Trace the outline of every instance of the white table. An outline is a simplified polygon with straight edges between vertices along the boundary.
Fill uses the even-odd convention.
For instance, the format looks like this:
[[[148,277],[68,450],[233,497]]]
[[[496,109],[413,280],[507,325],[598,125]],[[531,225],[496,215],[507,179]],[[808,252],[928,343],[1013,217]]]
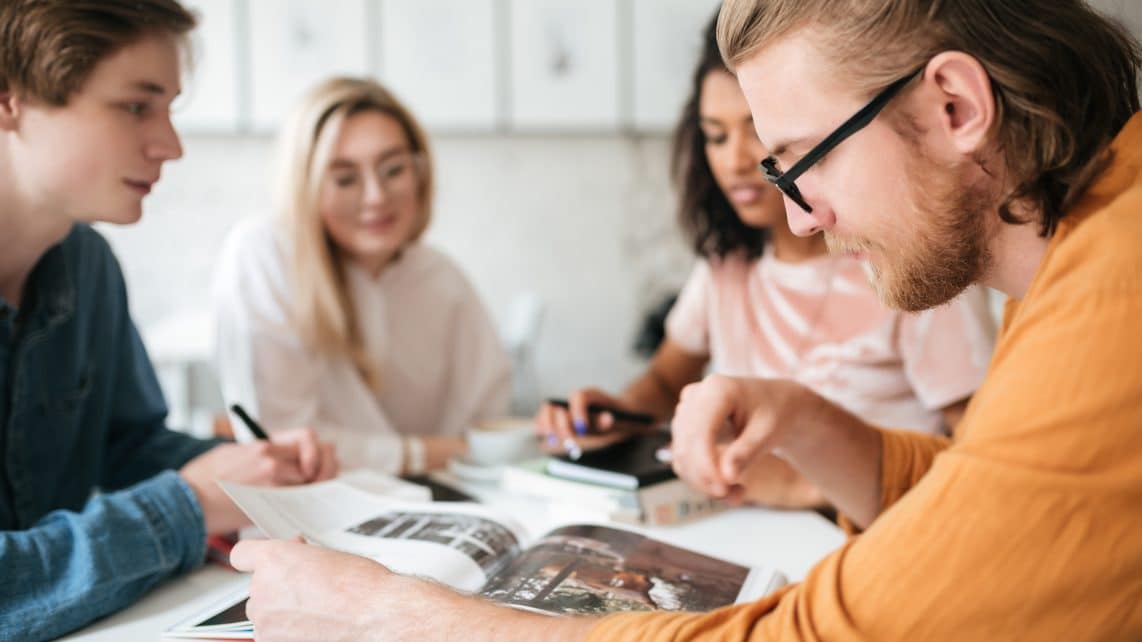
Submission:
[[[664,541],[749,566],[769,565],[781,571],[792,581],[800,581],[816,562],[843,542],[844,536],[838,528],[815,513],[806,511],[777,511],[758,508],[740,508],[720,513],[685,525],[637,529]],[[159,640],[162,632],[176,623],[201,611],[247,581],[247,576],[210,565],[189,574],[166,582],[130,608],[91,625],[63,639],[72,641],[99,642],[153,642]],[[599,520],[537,499],[507,494],[492,486],[458,482],[465,490],[496,510],[512,515],[535,536],[555,527],[584,519]]]

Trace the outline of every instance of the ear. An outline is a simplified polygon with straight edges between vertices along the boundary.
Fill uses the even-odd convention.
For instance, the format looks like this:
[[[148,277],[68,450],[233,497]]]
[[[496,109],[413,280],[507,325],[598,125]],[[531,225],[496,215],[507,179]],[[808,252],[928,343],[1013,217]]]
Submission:
[[[924,75],[938,89],[942,112],[938,118],[939,125],[949,142],[957,152],[966,155],[973,155],[981,150],[988,142],[988,134],[994,122],[996,109],[990,78],[980,62],[974,57],[962,52],[950,51],[940,53],[929,61]]]
[[[16,129],[22,107],[20,99],[10,90],[0,91],[0,131],[13,131]]]

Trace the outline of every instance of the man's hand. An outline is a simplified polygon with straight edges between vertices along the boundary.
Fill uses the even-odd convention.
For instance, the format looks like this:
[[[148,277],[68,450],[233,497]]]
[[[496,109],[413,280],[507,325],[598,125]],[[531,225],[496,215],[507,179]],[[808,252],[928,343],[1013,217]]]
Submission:
[[[222,444],[191,460],[180,469],[179,473],[195,493],[204,516],[208,533],[221,533],[234,531],[249,524],[243,513],[235,506],[218,485],[217,481],[230,481],[253,485],[290,485],[327,480],[337,475],[338,463],[332,445],[318,440],[311,429],[298,429],[275,434],[270,441],[261,441],[242,444]]]
[[[431,610],[445,606],[429,602],[449,597],[432,595],[432,589],[447,593],[438,587],[393,574],[380,564],[362,557],[321,549],[294,541],[265,541],[247,540],[239,543],[231,552],[231,563],[237,570],[254,572],[246,614],[254,624],[259,641],[306,640],[349,641],[382,639],[390,635],[395,639],[436,639],[415,628],[427,625],[426,619]],[[410,617],[401,610],[424,610],[423,617]]]
[[[672,423],[674,467],[680,477],[711,496],[736,500],[749,499],[750,466],[768,453],[778,452],[823,493],[824,497],[860,526],[867,526],[879,511],[881,445],[879,432],[856,417],[794,381],[733,378],[714,375],[684,389]]]
[[[741,481],[741,498],[744,502],[773,508],[800,509],[821,507],[829,503],[818,489],[787,462],[773,454],[763,454],[754,458],[743,471]],[[731,488],[731,496],[735,495],[735,491]]]
[[[581,618],[555,618],[538,616],[500,607],[473,597],[463,596],[430,581],[394,574],[378,563],[362,557],[317,548],[297,542],[247,540],[239,543],[231,552],[231,562],[237,570],[254,572],[246,614],[254,624],[259,642],[312,641],[463,640],[467,642],[486,640],[581,640],[593,621]]]
[[[713,375],[683,389],[672,424],[674,467],[679,476],[711,496],[725,498],[744,483],[743,472],[755,457],[781,447],[792,427],[798,407],[806,403],[812,394],[800,384],[781,380],[744,379]]]
[[[319,440],[315,432],[309,428],[298,428],[276,432],[270,436],[270,442],[276,446],[283,446],[295,450],[297,466],[306,483],[327,480],[337,476],[339,472],[339,462],[334,445],[330,442]]]

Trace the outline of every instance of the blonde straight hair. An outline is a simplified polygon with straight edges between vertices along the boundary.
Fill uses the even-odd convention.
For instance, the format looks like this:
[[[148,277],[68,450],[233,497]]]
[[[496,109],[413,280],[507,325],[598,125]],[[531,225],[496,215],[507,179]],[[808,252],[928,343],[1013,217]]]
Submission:
[[[405,132],[411,151],[417,159],[418,192],[420,213],[409,242],[419,238],[428,226],[432,209],[433,179],[431,156],[424,130],[407,109],[384,87],[373,80],[335,76],[309,90],[295,108],[279,136],[277,205],[292,253],[292,315],[294,324],[307,347],[323,357],[350,359],[371,390],[379,391],[381,379],[378,367],[367,354],[347,286],[343,259],[338,248],[326,231],[319,212],[319,198],[333,149],[345,120],[356,113],[373,110],[390,116],[399,122]]]

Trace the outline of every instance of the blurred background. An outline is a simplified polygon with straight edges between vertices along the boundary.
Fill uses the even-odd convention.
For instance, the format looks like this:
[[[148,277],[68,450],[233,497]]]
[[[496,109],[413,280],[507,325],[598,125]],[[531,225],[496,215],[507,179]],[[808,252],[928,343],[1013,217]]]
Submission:
[[[703,26],[721,3],[715,0],[189,0],[202,18],[194,39],[194,63],[175,114],[186,154],[170,166],[146,204],[143,222],[131,227],[100,226],[120,257],[128,281],[133,313],[158,369],[172,411],[171,424],[205,435],[222,404],[211,370],[210,284],[216,257],[229,230],[244,217],[270,216],[275,129],[301,91],[332,74],[372,75],[389,86],[425,124],[433,140],[438,184],[434,219],[425,240],[451,255],[468,274],[499,326],[516,366],[514,412],[529,414],[542,398],[591,383],[616,392],[642,365],[634,347],[641,325],[681,286],[694,260],[677,230],[669,172],[670,132],[685,97]],[[1095,7],[1122,18],[1142,37],[1142,0],[1092,0]]]

